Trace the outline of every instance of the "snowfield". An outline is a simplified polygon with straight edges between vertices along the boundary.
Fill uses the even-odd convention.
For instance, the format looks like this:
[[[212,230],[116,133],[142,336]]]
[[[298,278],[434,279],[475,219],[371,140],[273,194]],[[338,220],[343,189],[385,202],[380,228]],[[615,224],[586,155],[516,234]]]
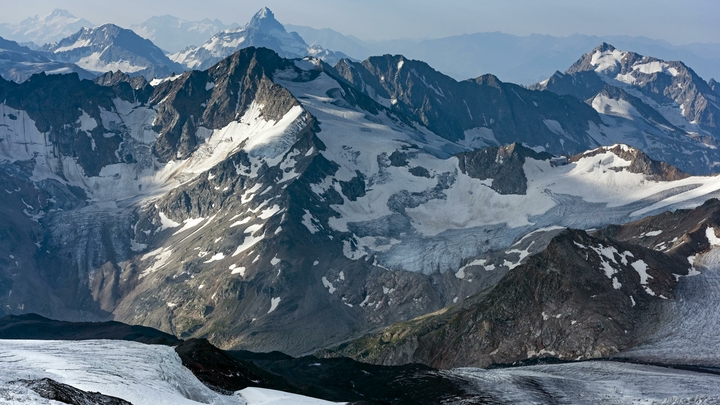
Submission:
[[[237,392],[231,396],[218,394],[205,386],[182,364],[181,360],[171,347],[156,345],[147,345],[133,342],[101,340],[89,341],[38,341],[2,340],[0,346],[0,403],[12,404],[21,403],[54,404],[59,402],[45,400],[26,388],[10,383],[16,380],[49,378],[85,391],[92,391],[124,399],[134,404],[173,405],[209,404],[214,405],[326,405],[332,402],[267,389],[249,388]]]

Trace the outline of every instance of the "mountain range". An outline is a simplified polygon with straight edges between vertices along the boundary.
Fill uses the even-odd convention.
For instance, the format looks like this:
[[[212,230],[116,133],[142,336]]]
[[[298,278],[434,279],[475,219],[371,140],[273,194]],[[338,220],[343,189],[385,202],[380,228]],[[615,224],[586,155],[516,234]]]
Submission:
[[[170,15],[152,17],[140,24],[128,27],[142,37],[148,39],[167,52],[172,53],[176,53],[189,46],[200,46],[209,38],[221,31],[237,27],[237,24],[225,24],[217,19],[213,20],[205,19],[198,21],[189,21],[180,19]]]
[[[611,43],[621,49],[625,49],[667,60],[681,60],[693,68],[705,80],[720,77],[717,67],[720,60],[720,47],[713,43],[702,44],[674,45],[664,41],[641,37],[617,36],[593,36],[576,34],[566,37],[533,34],[528,36],[519,36],[497,32],[484,32],[443,38],[372,41],[364,40],[326,28],[318,29],[305,26],[287,24],[276,32],[285,32],[286,47],[298,46],[296,38],[288,37],[287,33],[297,32],[305,44],[298,49],[308,48],[296,56],[326,56],[332,65],[340,58],[332,53],[360,60],[376,55],[389,54],[402,54],[408,58],[422,60],[459,81],[489,73],[495,74],[502,80],[529,86],[548,77],[559,67],[571,65],[579,55],[603,42]],[[232,34],[232,29],[241,30],[237,24],[225,24],[218,20],[187,21],[168,15],[152,17],[144,22],[128,27],[144,38],[150,39],[160,48],[170,53],[176,54],[188,47],[205,48],[196,52],[227,56],[238,47],[230,46],[243,34]],[[96,26],[63,10],[55,10],[50,15],[28,19],[19,24],[5,24],[0,26],[0,37],[18,41],[31,48],[58,41],[77,32],[81,27],[90,28]],[[267,39],[245,44],[248,46],[269,46],[282,55],[284,51],[275,45],[278,40]],[[224,37],[230,41],[221,46],[222,39],[217,37],[214,45],[204,43],[215,34],[231,29]],[[226,52],[219,52],[218,48],[227,47]],[[42,31],[46,33],[39,37],[35,34]]]
[[[54,61],[45,54],[20,45],[13,41],[10,41],[0,38],[0,76],[5,79],[20,82],[27,80],[31,76],[38,73],[55,74],[67,74],[75,72],[82,78],[86,79],[94,77],[93,73],[88,72],[74,64]]]
[[[174,73],[181,73],[183,68],[170,60],[161,49],[156,46],[149,40],[142,38],[130,30],[122,28],[112,24],[106,24],[95,28],[84,28],[72,35],[56,43],[44,45],[41,49],[56,60],[75,64],[86,70],[98,73],[102,73],[119,70],[129,74],[142,75],[153,77],[167,77]]]
[[[274,14],[267,8],[263,8],[255,14],[248,24],[241,28],[233,28],[221,31],[213,36],[200,46],[191,46],[171,55],[171,59],[191,69],[203,70],[207,69],[222,59],[239,50],[246,47],[265,47],[274,50],[283,57],[294,58],[299,58],[310,55],[322,59],[328,63],[335,63],[347,55],[326,50],[318,46],[308,46],[298,34],[293,32],[288,33],[282,25],[274,18]]]
[[[596,147],[616,141],[601,136],[614,130],[593,107],[572,96],[525,89],[487,76],[459,83],[420,62],[389,55],[357,63],[345,59],[334,68],[317,59],[285,59],[265,48],[245,48],[204,71],[191,71],[151,85],[118,72],[89,83],[72,76],[34,76],[22,84],[3,83],[3,156],[7,198],[4,233],[12,236],[3,247],[7,290],[4,306],[69,319],[114,319],[155,327],[183,337],[204,336],[224,348],[241,347],[301,354],[340,342],[366,331],[442,309],[497,284],[530,255],[543,251],[559,227],[597,228],[678,207],[693,206],[719,194],[715,178],[691,176],[628,146]],[[568,165],[559,164],[550,153],[575,155]],[[707,173],[689,160],[682,169],[692,173]],[[37,287],[47,291],[51,300],[32,298]],[[671,286],[657,291],[669,298]],[[14,265],[27,269],[22,273],[13,272]]]
[[[95,403],[152,400],[169,403],[251,403],[278,399],[279,391],[324,399],[392,403],[455,403],[550,402],[587,393],[624,402],[645,399],[674,402],[717,399],[718,334],[716,313],[720,215],[719,86],[714,80],[705,81],[688,64],[640,54],[604,43],[579,53],[567,69],[528,87],[502,81],[491,73],[459,81],[420,60],[392,53],[358,60],[314,46],[281,25],[265,7],[245,27],[225,29],[204,43],[169,56],[151,41],[113,24],[84,29],[35,51],[11,41],[0,42],[0,60],[7,69],[0,82],[0,317],[0,338],[8,339],[0,359],[17,365],[11,374],[0,376],[0,394],[32,400],[58,392]],[[75,370],[99,370],[91,382],[79,372],[61,380],[53,371],[62,361]],[[604,386],[608,374],[627,382],[621,388]],[[680,367],[687,372],[659,371],[652,367]],[[641,387],[671,384],[650,394]],[[34,345],[21,339],[48,339]],[[292,396],[286,401],[316,401]]]
[[[575,34],[565,37],[535,34],[520,36],[498,32],[483,32],[442,38],[424,39],[404,39],[377,41],[364,40],[329,29],[319,29],[295,25],[286,25],[287,30],[298,32],[308,43],[339,51],[359,60],[375,55],[390,54],[402,54],[409,58],[422,60],[459,81],[489,73],[495,74],[503,80],[524,85],[530,85],[546,78],[561,66],[571,65],[579,55],[603,42],[611,43],[618,47],[668,60],[681,60],[693,67],[705,80],[720,77],[720,72],[717,67],[720,60],[720,45],[711,43],[703,44],[673,45],[665,41],[641,37],[617,36],[595,36]]]

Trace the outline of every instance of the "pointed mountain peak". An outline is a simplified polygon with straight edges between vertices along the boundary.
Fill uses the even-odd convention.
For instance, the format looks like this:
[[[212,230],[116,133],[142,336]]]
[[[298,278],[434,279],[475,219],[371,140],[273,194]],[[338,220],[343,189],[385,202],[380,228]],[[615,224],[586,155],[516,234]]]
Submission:
[[[285,30],[283,26],[276,20],[274,15],[272,11],[268,8],[264,7],[256,13],[250,21],[245,27],[248,28],[256,29],[259,31],[269,31],[273,29],[277,29],[284,32]]]
[[[274,15],[272,11],[267,7],[264,7],[258,11],[255,15],[254,18],[261,19],[265,18],[274,19]]]
[[[491,74],[490,74],[485,74],[473,80],[476,84],[486,86],[497,87],[498,89],[503,82],[496,76]]]
[[[48,15],[46,19],[51,19],[57,17],[77,18],[68,11],[63,9],[56,8]]]
[[[616,50],[616,48],[612,45],[605,42],[602,43],[602,44],[595,48],[595,51],[606,52],[611,52]]]

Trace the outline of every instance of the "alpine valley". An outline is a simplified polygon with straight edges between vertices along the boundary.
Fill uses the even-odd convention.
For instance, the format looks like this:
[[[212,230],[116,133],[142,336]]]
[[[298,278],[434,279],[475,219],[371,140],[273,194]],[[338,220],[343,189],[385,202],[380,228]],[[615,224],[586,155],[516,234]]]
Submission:
[[[220,30],[206,41],[169,56],[149,40],[113,24],[87,28],[35,50],[2,39],[0,48],[0,252],[0,403],[145,404],[320,404],[344,402],[365,404],[606,403],[720,403],[720,317],[716,309],[720,301],[720,89],[714,80],[705,81],[681,61],[667,61],[600,44],[565,71],[529,87],[504,82],[490,74],[458,82],[424,62],[388,54],[357,61],[340,52],[309,45],[296,32],[287,32],[266,7],[242,28],[213,23]]]

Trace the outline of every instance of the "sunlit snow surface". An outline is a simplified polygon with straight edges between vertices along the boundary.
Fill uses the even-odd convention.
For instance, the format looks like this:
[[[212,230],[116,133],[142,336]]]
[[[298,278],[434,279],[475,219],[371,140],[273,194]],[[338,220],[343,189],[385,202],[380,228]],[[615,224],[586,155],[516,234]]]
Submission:
[[[234,404],[263,405],[323,405],[331,402],[270,390],[246,389],[229,396],[219,394],[206,387],[187,369],[182,366],[181,360],[171,347],[156,345],[148,345],[132,342],[99,340],[75,342],[71,341],[36,341],[2,340],[0,344],[0,404],[32,403],[41,404],[55,404],[59,402],[42,399],[30,390],[9,382],[21,379],[32,379],[49,378],[85,391],[92,391],[124,399],[136,405],[148,404],[157,405],[211,404],[216,405]]]

